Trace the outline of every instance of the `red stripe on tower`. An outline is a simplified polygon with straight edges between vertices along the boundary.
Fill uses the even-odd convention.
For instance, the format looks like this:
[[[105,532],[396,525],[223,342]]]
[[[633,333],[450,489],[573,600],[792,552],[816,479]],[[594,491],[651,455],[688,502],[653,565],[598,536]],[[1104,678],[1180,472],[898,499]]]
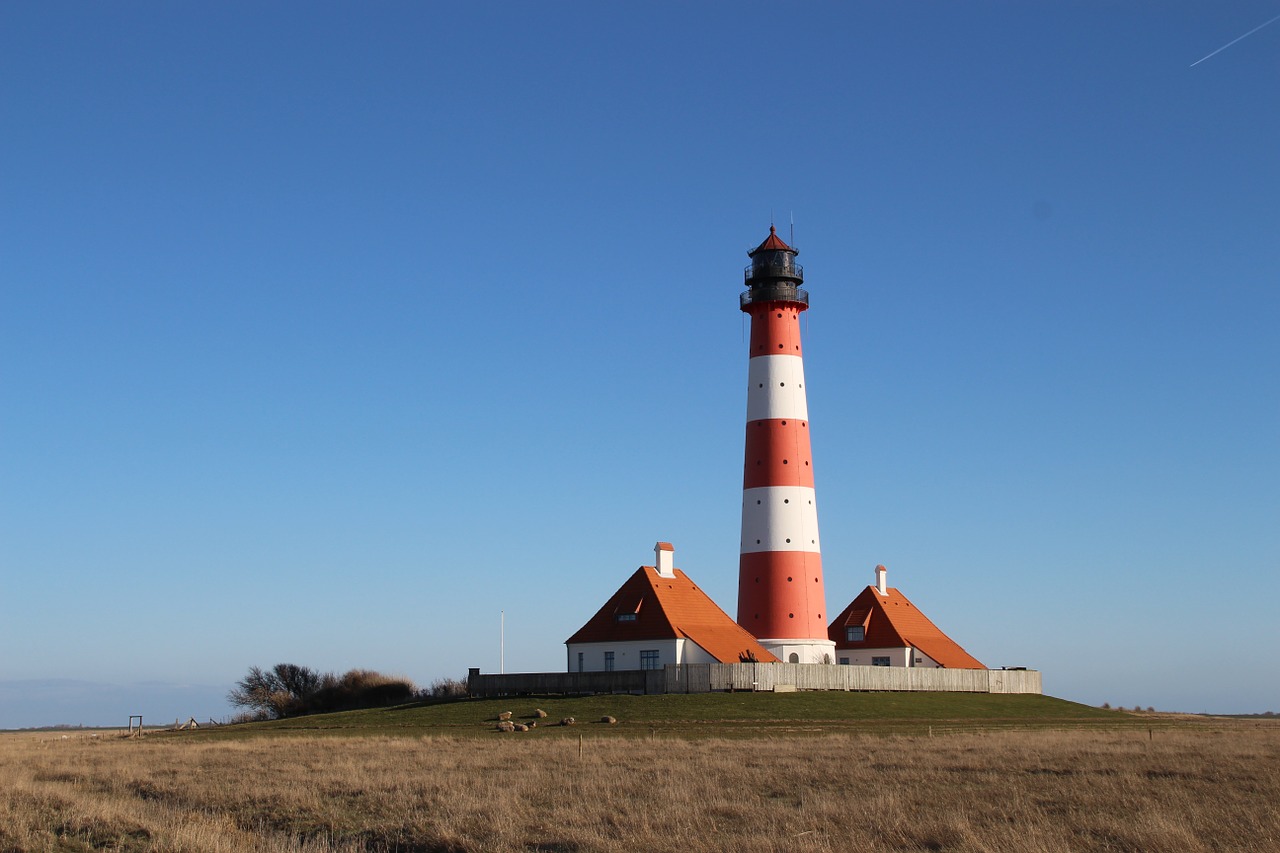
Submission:
[[[828,637],[803,365],[799,314],[808,308],[808,293],[800,287],[804,270],[794,261],[798,251],[781,240],[771,225],[769,238],[748,254],[752,261],[744,273],[748,290],[740,295],[740,308],[751,316],[748,400],[744,468],[738,612],[737,621],[782,661],[809,663],[833,662],[834,644]]]

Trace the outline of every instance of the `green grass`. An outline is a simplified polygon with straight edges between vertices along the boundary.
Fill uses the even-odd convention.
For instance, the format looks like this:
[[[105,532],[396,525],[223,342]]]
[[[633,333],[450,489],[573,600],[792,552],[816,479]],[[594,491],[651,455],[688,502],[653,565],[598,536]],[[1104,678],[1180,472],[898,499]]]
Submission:
[[[700,736],[745,736],[766,734],[850,732],[915,734],[931,729],[945,731],[984,729],[1114,727],[1169,725],[1174,723],[1074,703],[1048,696],[939,693],[798,692],[794,693],[723,693],[640,696],[625,694],[574,697],[554,696],[464,700],[310,716],[203,730],[189,734],[217,737],[297,733],[302,734],[427,736],[492,734],[498,713],[510,710],[516,722],[530,722],[537,707],[548,713],[532,736],[563,736],[573,734],[646,736],[652,734]],[[571,715],[579,724],[570,728],[553,725]],[[605,715],[616,717],[619,724],[611,726],[597,722]]]

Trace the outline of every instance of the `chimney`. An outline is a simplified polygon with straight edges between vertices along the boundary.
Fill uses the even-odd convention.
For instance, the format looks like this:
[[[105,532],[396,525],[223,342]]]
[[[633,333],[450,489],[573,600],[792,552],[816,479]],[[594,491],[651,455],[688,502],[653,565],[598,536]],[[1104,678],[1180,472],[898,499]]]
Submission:
[[[655,546],[655,558],[657,571],[659,576],[667,578],[674,578],[674,566],[673,562],[674,548],[672,544],[667,542],[657,542]]]
[[[875,570],[876,578],[876,589],[881,596],[887,595],[887,570],[885,566],[878,564]]]

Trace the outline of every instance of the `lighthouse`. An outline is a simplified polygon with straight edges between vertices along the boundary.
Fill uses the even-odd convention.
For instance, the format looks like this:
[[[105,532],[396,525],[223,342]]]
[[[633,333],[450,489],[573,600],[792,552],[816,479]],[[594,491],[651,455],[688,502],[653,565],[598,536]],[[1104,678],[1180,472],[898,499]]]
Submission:
[[[808,292],[801,288],[804,272],[795,259],[799,252],[780,239],[771,225],[769,237],[747,255],[752,261],[745,271],[746,291],[740,294],[740,310],[750,315],[748,384],[737,622],[781,661],[797,663],[833,663],[834,642],[829,639],[819,539],[799,317],[808,307]]]

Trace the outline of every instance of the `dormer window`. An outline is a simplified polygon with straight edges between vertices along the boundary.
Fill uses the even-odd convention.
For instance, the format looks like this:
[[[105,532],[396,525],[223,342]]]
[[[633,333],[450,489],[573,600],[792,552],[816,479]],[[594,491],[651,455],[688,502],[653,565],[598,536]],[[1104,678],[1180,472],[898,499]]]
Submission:
[[[616,618],[618,622],[633,622],[637,620],[637,613],[619,613]]]
[[[851,642],[859,642],[864,641],[864,627],[860,625],[858,626],[848,626],[846,629],[846,641]]]

